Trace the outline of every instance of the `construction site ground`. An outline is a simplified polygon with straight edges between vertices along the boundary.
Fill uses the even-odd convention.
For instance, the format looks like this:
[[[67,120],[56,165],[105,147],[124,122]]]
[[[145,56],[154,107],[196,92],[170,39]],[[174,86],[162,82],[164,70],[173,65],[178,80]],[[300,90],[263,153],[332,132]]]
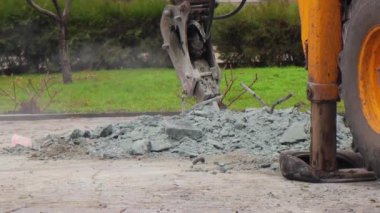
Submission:
[[[163,156],[150,157],[138,156],[129,159],[105,160],[98,159],[44,160],[34,160],[22,155],[0,155],[0,212],[156,212],[380,212],[380,185],[378,181],[370,182],[335,184],[314,184],[290,181],[283,178],[278,170],[274,171],[270,169],[256,170],[235,169],[224,173],[205,169],[198,171],[192,169],[192,160],[183,157]],[[11,145],[11,138],[14,133],[35,139],[54,133],[62,133],[76,128],[83,129],[120,122],[133,118],[77,118],[73,119],[28,121],[0,121],[0,149]],[[203,168],[213,167],[215,161],[244,161],[247,156],[228,153],[223,155],[205,156],[206,163]]]

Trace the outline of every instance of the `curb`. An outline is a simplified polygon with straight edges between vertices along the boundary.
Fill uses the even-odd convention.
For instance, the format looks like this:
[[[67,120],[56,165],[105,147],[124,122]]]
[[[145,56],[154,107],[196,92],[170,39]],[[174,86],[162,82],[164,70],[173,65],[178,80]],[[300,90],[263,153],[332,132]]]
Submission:
[[[47,120],[66,119],[79,118],[91,118],[114,117],[135,117],[145,115],[153,116],[157,115],[168,116],[178,115],[181,113],[179,112],[122,112],[118,113],[85,113],[51,114],[6,114],[0,115],[0,121],[24,121]]]

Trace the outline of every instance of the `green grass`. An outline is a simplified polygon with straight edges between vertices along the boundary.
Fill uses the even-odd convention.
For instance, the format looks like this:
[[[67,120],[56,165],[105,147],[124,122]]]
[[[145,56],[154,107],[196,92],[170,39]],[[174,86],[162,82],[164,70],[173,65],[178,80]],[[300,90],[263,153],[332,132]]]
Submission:
[[[74,73],[74,83],[69,85],[57,84],[53,89],[60,89],[61,91],[56,101],[47,110],[47,112],[118,112],[177,111],[181,110],[181,101],[179,97],[181,89],[174,70],[168,69],[138,69],[136,70],[120,70],[90,71],[78,72]],[[264,99],[269,104],[291,93],[295,96],[278,107],[283,108],[291,107],[299,103],[309,104],[305,94],[307,73],[303,68],[293,67],[287,68],[254,68],[238,69],[234,70],[234,75],[237,79],[231,91],[225,100],[226,104],[241,91],[240,82],[244,82],[247,86],[257,74],[258,78],[258,82],[253,86],[254,91]],[[260,107],[260,103],[249,94],[246,94],[230,107],[235,110],[240,110],[252,107]],[[0,97],[0,112],[8,112],[12,110],[14,104],[4,97]],[[0,88],[9,89],[11,84],[11,77],[0,76]],[[17,78],[23,81],[30,79],[37,81],[43,77],[42,75],[24,75]],[[52,76],[59,81],[61,80],[61,74],[53,74]],[[225,87],[225,81],[223,80],[221,85],[223,91]],[[223,72],[229,77],[230,71]],[[17,94],[21,97],[25,96],[20,92]]]
[[[305,96],[306,87],[307,73],[304,68],[292,67],[287,68],[268,68],[246,69],[239,69],[235,70],[234,75],[237,79],[232,90],[227,97],[225,102],[227,103],[234,97],[241,92],[240,81],[248,85],[249,85],[257,74],[257,82],[254,84],[253,89],[257,95],[258,95],[269,105],[278,100],[286,96],[291,93],[295,96],[293,97],[279,106],[279,108],[286,108],[291,107],[302,102],[303,103],[307,104],[306,95]],[[249,94],[247,93],[238,101],[230,107],[238,110],[250,107],[261,107],[261,104]],[[227,70],[224,75],[230,75],[229,71]],[[222,81],[222,88],[226,84]]]

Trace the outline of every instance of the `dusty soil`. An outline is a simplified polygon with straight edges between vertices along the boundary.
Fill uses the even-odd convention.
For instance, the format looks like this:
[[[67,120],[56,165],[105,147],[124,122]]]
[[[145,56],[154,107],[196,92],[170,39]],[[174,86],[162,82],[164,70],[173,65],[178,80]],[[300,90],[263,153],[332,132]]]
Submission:
[[[289,181],[282,178],[279,173],[271,170],[259,170],[242,168],[225,172],[218,170],[218,166],[215,162],[229,163],[239,161],[249,162],[250,156],[239,155],[236,153],[216,156],[206,156],[206,163],[192,167],[191,159],[183,158],[176,158],[172,156],[150,158],[140,157],[125,160],[31,160],[24,156],[0,155],[0,212],[142,212],[200,212],[358,212],[380,212],[380,182],[351,183],[341,184],[312,184]],[[127,118],[97,118],[95,119],[78,119],[35,121],[0,121],[0,148],[9,146],[11,137],[14,133],[30,137],[34,139],[53,133],[57,134],[71,131],[76,128],[85,129],[91,129],[96,126],[125,121]]]

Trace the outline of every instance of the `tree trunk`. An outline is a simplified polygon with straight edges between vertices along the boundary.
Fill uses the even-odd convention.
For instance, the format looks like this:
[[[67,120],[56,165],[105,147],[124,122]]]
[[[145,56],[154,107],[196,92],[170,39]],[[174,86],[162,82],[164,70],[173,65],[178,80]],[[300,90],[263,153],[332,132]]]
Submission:
[[[66,84],[72,83],[72,72],[71,67],[69,50],[68,43],[68,33],[67,26],[64,20],[59,24],[60,26],[59,46],[60,57],[60,61],[63,77],[63,83]]]

